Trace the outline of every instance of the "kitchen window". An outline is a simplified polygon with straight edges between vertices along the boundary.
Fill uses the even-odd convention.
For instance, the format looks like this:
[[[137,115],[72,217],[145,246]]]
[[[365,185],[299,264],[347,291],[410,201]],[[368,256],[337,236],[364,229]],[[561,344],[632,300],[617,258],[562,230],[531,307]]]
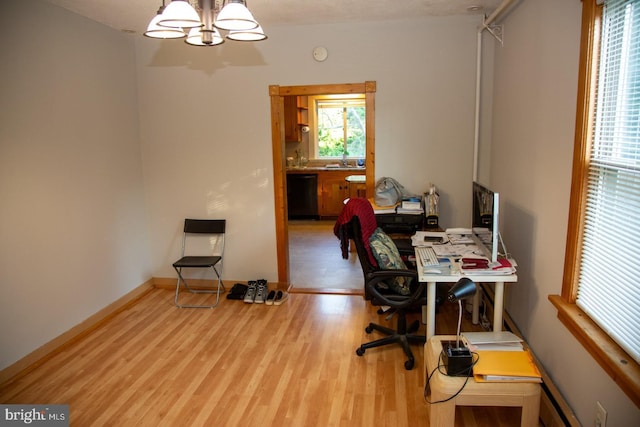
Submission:
[[[364,159],[366,150],[366,124],[365,115],[366,111],[364,95],[339,95],[323,97],[310,97],[313,107],[312,120],[315,124],[313,131],[314,150],[316,159]]]
[[[559,318],[636,404],[640,404],[640,279],[640,270],[637,257],[640,252],[640,0],[605,0],[603,5],[598,5],[596,0],[584,0],[578,105],[570,209],[564,279],[561,296],[550,296],[551,301],[558,309]]]

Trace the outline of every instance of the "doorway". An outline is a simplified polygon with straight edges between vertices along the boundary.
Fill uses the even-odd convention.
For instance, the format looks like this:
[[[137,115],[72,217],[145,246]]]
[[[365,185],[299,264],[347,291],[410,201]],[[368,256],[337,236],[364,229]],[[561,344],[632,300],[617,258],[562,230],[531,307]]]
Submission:
[[[272,140],[272,150],[274,177],[274,192],[276,232],[276,245],[278,268],[278,288],[287,290],[291,285],[287,199],[284,125],[284,98],[288,96],[302,96],[352,93],[361,93],[365,95],[366,117],[366,158],[365,162],[366,188],[366,197],[372,197],[374,184],[375,150],[375,102],[376,82],[368,81],[363,83],[295,86],[283,86],[273,85],[268,88],[271,102]]]
[[[350,252],[348,260],[342,259],[342,252],[340,248],[340,242],[333,233],[335,220],[290,220],[288,224],[292,291],[307,293],[354,294],[363,294],[363,273],[356,252]]]

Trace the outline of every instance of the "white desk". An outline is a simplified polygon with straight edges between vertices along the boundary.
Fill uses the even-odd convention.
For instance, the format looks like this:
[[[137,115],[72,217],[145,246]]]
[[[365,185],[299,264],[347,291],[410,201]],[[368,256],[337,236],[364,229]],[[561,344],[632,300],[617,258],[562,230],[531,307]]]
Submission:
[[[416,256],[416,260],[419,282],[427,282],[427,292],[426,335],[427,339],[435,335],[436,290],[436,282],[455,283],[462,277],[468,277],[476,283],[483,282],[491,282],[495,283],[495,295],[494,306],[493,331],[501,331],[503,322],[504,296],[504,284],[517,282],[517,274],[501,275],[462,274],[459,270],[456,263],[452,263],[449,274],[427,274],[423,273],[423,267],[419,256]],[[474,297],[472,322],[477,325],[479,318],[479,298],[480,294],[478,291]]]

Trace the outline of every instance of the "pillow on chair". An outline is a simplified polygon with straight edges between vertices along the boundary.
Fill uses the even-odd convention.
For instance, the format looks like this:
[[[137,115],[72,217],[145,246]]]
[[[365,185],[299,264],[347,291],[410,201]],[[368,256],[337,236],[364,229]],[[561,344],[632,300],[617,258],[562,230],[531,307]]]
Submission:
[[[385,269],[407,269],[395,244],[389,236],[380,228],[376,228],[370,238],[369,242],[371,250],[380,268]],[[401,295],[408,295],[411,293],[409,280],[404,277],[397,277],[386,283],[393,290]]]

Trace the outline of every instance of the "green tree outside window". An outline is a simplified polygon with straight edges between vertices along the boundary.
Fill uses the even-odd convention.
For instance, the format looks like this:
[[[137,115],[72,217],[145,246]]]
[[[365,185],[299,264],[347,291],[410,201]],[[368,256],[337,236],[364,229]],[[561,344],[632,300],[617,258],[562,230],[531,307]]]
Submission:
[[[317,127],[318,133],[318,154],[320,158],[342,158],[343,156],[353,158],[364,158],[366,145],[365,110],[364,100],[358,99],[333,99],[329,100],[318,100],[316,105],[318,121]]]

